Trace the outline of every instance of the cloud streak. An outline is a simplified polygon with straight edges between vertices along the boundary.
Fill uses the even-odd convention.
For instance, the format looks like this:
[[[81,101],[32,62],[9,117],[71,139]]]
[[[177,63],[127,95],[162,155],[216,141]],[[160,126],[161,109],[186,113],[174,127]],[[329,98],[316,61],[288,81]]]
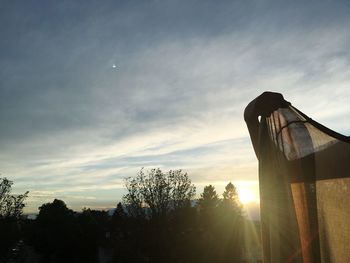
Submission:
[[[242,116],[244,108],[249,101],[265,90],[279,91],[296,106],[315,119],[345,134],[350,132],[348,123],[350,91],[349,51],[350,35],[348,31],[350,7],[347,1],[296,1],[282,4],[278,1],[178,1],[150,1],[146,3],[105,1],[101,3],[88,1],[83,5],[65,2],[39,6],[33,2],[24,3],[4,3],[1,9],[0,26],[4,36],[0,41],[0,148],[0,161],[1,173],[15,181],[16,191],[30,190],[33,194],[28,209],[32,211],[41,203],[59,194],[77,207],[87,204],[104,206],[116,203],[123,193],[123,177],[134,175],[141,167],[184,168],[198,186],[215,182],[218,188],[229,181],[242,181],[255,182],[253,191],[257,192],[257,165]],[[49,191],[49,195],[38,197],[37,192]],[[100,201],[86,200],[90,195]]]

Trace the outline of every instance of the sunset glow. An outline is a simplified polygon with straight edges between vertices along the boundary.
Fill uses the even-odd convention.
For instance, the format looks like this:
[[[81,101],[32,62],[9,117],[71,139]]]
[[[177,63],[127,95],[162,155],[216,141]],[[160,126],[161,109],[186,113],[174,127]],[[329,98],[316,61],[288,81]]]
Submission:
[[[319,122],[343,134],[349,134],[350,94],[349,48],[350,32],[345,25],[350,21],[348,1],[320,2],[291,1],[283,5],[278,1],[207,1],[202,5],[191,1],[180,4],[176,1],[88,1],[82,10],[80,4],[63,1],[46,2],[45,8],[27,1],[22,1],[1,5],[0,14],[3,27],[0,45],[1,92],[0,101],[0,169],[1,176],[14,181],[14,194],[29,191],[25,209],[25,213],[37,213],[39,206],[56,198],[62,199],[73,209],[80,210],[84,207],[111,208],[125,195],[124,178],[136,175],[141,168],[183,169],[197,188],[196,199],[207,185],[212,183],[220,197],[229,181],[236,185],[242,203],[259,203],[257,161],[243,116],[244,109],[251,100],[267,90],[281,93],[299,109]]]
[[[245,204],[250,203],[258,203],[259,201],[259,199],[257,195],[252,189],[245,187],[238,187],[238,192],[239,198],[241,202],[241,203]]]

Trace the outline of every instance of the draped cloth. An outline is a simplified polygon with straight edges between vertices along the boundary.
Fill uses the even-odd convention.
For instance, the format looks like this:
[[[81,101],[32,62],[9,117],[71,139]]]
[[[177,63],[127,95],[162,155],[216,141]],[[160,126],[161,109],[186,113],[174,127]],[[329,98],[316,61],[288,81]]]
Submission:
[[[291,105],[286,108],[280,108],[271,113],[269,117],[259,119],[259,173],[262,235],[264,262],[280,263],[285,262],[350,262],[350,138],[333,131],[314,121]]]

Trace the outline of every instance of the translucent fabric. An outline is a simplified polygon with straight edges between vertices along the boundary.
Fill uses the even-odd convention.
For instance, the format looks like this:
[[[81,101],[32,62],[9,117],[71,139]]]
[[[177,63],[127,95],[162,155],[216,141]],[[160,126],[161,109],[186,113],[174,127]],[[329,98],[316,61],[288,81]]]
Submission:
[[[264,262],[306,262],[350,262],[350,141],[348,137],[339,134],[314,121],[292,106],[281,108],[275,111],[268,118],[261,118],[259,125],[259,171],[262,233]]]

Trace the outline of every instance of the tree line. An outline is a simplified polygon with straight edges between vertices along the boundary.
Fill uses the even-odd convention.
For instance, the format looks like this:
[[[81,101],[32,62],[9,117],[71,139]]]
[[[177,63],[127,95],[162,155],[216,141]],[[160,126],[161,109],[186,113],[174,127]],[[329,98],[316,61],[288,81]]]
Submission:
[[[75,212],[67,207],[64,201],[56,199],[39,207],[39,214],[35,220],[25,219],[22,215],[25,199],[29,192],[17,196],[11,195],[11,188],[12,182],[4,178],[0,179],[0,229],[1,233],[0,262],[7,262],[10,258],[16,262],[95,262],[244,262],[246,252],[245,241],[246,218],[239,200],[236,188],[230,181],[227,185],[221,199],[212,185],[205,186],[199,198],[195,200],[196,188],[187,174],[181,170],[172,170],[164,173],[161,169],[145,170],[141,169],[136,176],[125,179],[126,193],[116,207],[113,212],[85,209],[81,212]]]

